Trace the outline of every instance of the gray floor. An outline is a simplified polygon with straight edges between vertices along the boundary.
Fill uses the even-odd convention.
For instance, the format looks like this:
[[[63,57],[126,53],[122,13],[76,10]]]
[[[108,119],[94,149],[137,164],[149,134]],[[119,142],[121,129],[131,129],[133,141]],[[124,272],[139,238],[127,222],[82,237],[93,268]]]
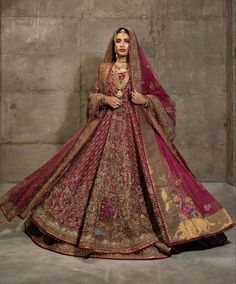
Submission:
[[[22,231],[22,219],[16,218],[11,222],[7,222],[0,212],[0,283],[8,284],[29,283],[33,283],[37,284],[42,283],[48,284],[53,283],[59,284],[74,283],[97,283],[121,284],[125,283],[146,284],[155,283],[162,284],[185,283],[218,284],[222,283],[227,284],[236,283],[235,260],[235,241],[236,231],[235,228],[225,232],[231,243],[224,246],[200,251],[191,251],[182,253],[163,260],[150,260],[146,261],[85,259],[77,257],[66,256],[54,253],[43,249],[35,245]],[[214,196],[228,211],[235,222],[236,192],[236,188],[225,183],[203,183],[206,187]],[[8,190],[14,184],[2,184],[0,187],[0,194]]]

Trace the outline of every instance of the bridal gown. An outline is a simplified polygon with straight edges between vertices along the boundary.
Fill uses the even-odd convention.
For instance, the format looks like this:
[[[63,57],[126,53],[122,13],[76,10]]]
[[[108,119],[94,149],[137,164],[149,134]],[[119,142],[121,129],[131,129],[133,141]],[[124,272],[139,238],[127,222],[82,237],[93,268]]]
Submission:
[[[9,221],[16,215],[24,220],[24,231],[40,247],[59,253],[67,255],[100,258],[125,259],[159,259],[168,257],[173,253],[177,253],[188,246],[206,248],[225,243],[226,237],[223,232],[235,225],[226,211],[212,195],[197,180],[191,172],[175,146],[164,136],[159,125],[152,120],[155,107],[159,107],[157,100],[149,96],[150,103],[147,108],[136,105],[131,101],[131,78],[123,89],[122,106],[115,109],[98,103],[95,107],[96,118],[89,120],[85,126],[77,133],[45,164],[10,190],[0,198],[0,206]],[[105,83],[106,95],[111,95],[114,87],[114,68],[107,64],[109,74]],[[99,99],[100,90],[96,88],[93,94],[93,100]],[[123,80],[124,76],[120,73],[119,80]]]

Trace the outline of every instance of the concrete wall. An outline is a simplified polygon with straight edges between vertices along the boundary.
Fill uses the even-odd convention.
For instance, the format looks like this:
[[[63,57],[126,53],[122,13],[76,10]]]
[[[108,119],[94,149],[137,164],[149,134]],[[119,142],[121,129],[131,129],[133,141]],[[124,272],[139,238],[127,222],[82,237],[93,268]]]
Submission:
[[[1,93],[1,156],[0,177],[2,181],[15,182],[29,174],[45,162],[77,131],[85,124],[85,114],[88,92],[93,86],[96,73],[96,66],[101,62],[109,40],[114,30],[121,25],[127,25],[135,30],[143,48],[157,73],[163,86],[177,104],[177,137],[175,143],[196,176],[201,180],[222,181],[226,180],[227,173],[235,162],[227,168],[227,124],[228,120],[227,103],[227,49],[228,39],[226,35],[228,14],[226,0],[164,0],[146,1],[138,0],[130,1],[98,0],[1,0],[1,74],[2,78]]]
[[[226,144],[227,152],[227,164],[226,171],[227,175],[226,180],[231,184],[236,185],[236,1],[226,0],[227,22],[227,58],[226,67],[227,83],[226,87],[227,97],[227,146]]]

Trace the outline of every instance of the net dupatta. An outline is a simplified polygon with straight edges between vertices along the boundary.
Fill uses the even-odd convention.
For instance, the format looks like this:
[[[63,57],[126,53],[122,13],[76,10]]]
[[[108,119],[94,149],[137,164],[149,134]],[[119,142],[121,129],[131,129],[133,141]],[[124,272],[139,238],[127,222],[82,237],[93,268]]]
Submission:
[[[159,100],[166,112],[172,120],[174,125],[176,124],[176,107],[175,103],[169,96],[160,84],[159,80],[155,74],[143,52],[138,40],[134,31],[128,27],[124,27],[129,31],[130,40],[129,51],[129,65],[132,85],[132,89],[135,90],[143,95],[151,95],[155,97]],[[108,63],[115,61],[114,46],[114,37],[116,33],[119,29],[117,29],[110,39],[106,53],[103,62]]]

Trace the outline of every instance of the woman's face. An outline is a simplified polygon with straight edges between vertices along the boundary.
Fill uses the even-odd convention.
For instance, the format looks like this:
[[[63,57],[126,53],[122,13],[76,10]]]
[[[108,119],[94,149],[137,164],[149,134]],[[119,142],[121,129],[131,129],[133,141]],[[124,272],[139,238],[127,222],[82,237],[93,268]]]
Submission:
[[[117,53],[120,57],[127,56],[129,52],[129,35],[126,33],[118,33],[115,38],[115,49]]]

